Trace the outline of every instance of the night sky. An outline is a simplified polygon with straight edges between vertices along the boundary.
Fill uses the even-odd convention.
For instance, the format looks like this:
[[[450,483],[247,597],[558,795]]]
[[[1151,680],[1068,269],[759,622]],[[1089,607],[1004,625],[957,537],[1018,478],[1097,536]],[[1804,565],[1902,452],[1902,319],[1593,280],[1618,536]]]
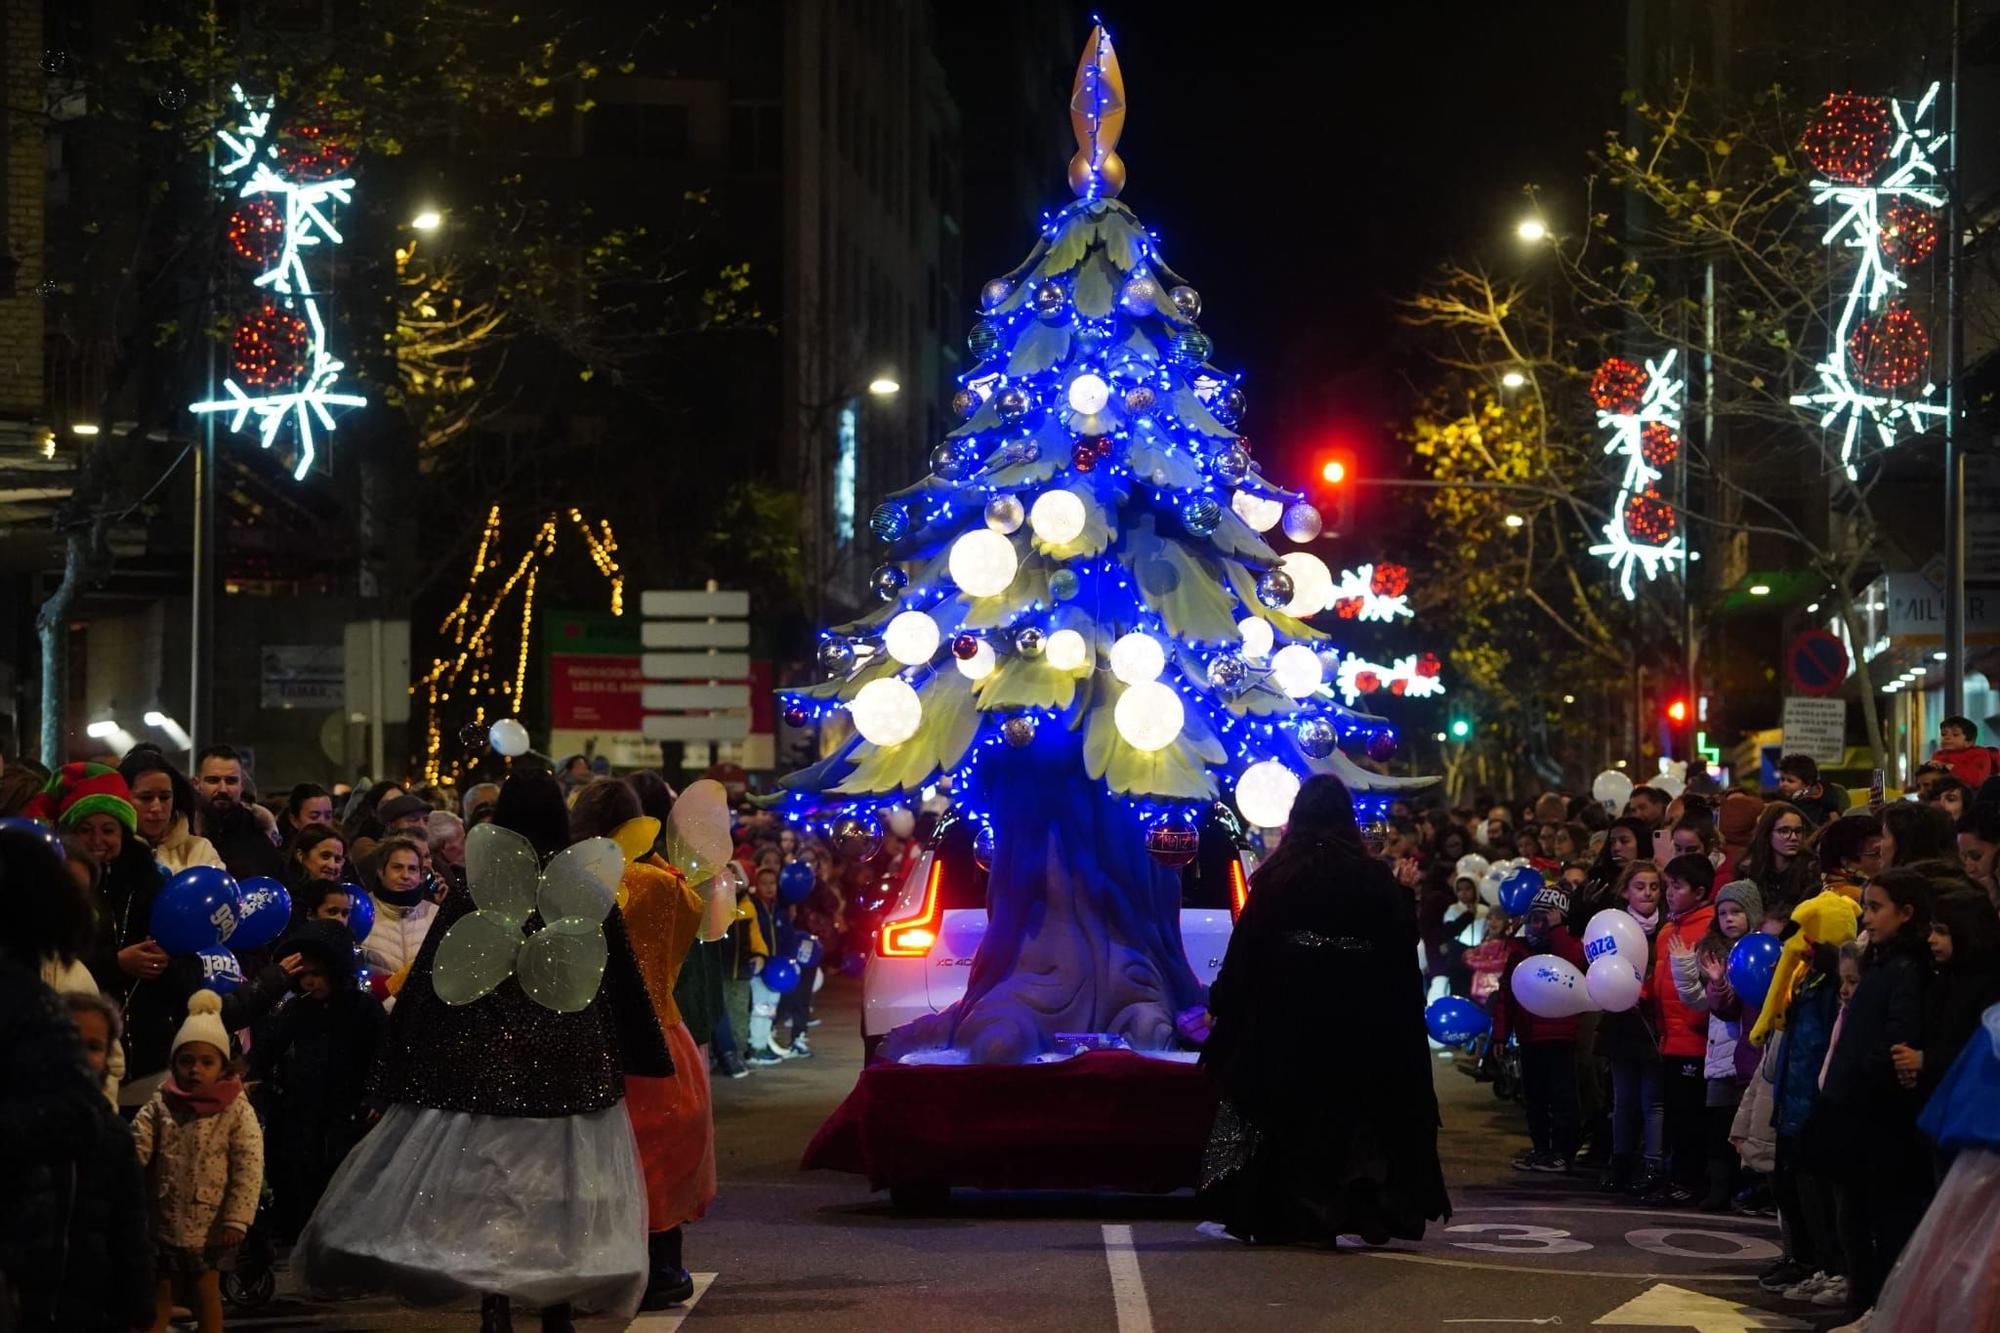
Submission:
[[[1536,183],[1555,208],[1575,196],[1590,152],[1617,121],[1622,74],[1622,4],[1370,6],[1366,28],[1346,5],[1315,13],[1151,0],[1099,4],[1125,72],[1129,112],[1120,150],[1131,176],[1121,198],[1160,236],[1166,260],[1203,294],[1202,326],[1216,344],[1215,364],[1242,371],[1252,407],[1243,427],[1277,478],[1301,484],[1307,455],[1325,442],[1352,447],[1367,467],[1401,471],[1404,449],[1392,438],[1411,374],[1422,370],[1394,325],[1394,304],[1449,254],[1517,255],[1510,227],[1524,209],[1523,185]],[[1033,241],[1013,220],[967,219],[968,283],[1013,267]],[[1361,522],[1379,534],[1402,527],[1410,511],[1375,494],[1363,496]],[[1066,81],[1047,107],[1009,110],[1052,117],[1067,145]],[[1061,158],[1048,163],[1046,207],[1066,200]],[[1081,52],[1093,6],[1076,4],[1069,48]],[[967,108],[968,157],[979,151],[971,135],[991,110]]]

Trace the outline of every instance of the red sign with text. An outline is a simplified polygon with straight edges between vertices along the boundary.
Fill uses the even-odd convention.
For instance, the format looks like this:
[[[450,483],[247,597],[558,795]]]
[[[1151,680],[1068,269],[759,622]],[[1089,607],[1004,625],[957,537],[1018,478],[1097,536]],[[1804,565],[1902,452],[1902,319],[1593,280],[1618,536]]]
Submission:
[[[640,731],[643,726],[642,689],[643,681],[641,657],[552,653],[549,658],[552,730],[617,731]]]

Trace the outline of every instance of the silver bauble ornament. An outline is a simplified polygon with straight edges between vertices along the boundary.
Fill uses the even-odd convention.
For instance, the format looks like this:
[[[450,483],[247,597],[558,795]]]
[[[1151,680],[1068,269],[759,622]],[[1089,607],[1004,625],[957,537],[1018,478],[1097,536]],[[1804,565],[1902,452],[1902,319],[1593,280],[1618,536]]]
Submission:
[[[1014,495],[1001,495],[987,502],[984,515],[986,526],[995,531],[1004,534],[1012,534],[1020,528],[1024,520],[1025,512],[1021,501]]]
[[[968,389],[961,389],[953,395],[951,406],[955,415],[962,419],[970,418],[977,410],[982,400],[978,394]]]
[[[930,467],[932,474],[942,481],[955,482],[962,480],[973,470],[973,459],[956,444],[947,442],[935,447],[930,456]]]
[[[1212,353],[1212,342],[1204,333],[1194,328],[1186,328],[1174,335],[1168,350],[1168,359],[1182,366],[1197,366],[1206,362]]]
[[[1052,321],[1061,317],[1067,307],[1067,293],[1061,283],[1049,279],[1037,287],[1032,298],[1032,304],[1036,314],[1042,319]]]
[[[843,857],[860,861],[872,860],[880,851],[883,839],[883,827],[872,814],[850,814],[835,818],[829,829],[829,841],[834,851]]]
[[[1183,526],[1194,536],[1206,537],[1212,534],[1220,523],[1222,512],[1220,504],[1211,497],[1201,496],[1188,502],[1182,513]]]
[[[1025,416],[1032,404],[1032,400],[1027,391],[1017,386],[1010,386],[1000,392],[996,399],[997,411],[1002,420],[1009,423],[1016,422]]]
[[[871,586],[877,597],[885,602],[895,599],[909,585],[909,576],[902,567],[894,565],[883,565],[874,570],[870,577]]]
[[[981,305],[984,310],[991,311],[1004,303],[1013,290],[1012,284],[1005,278],[996,278],[984,284],[981,291]]]
[[[1060,601],[1067,601],[1074,598],[1079,588],[1079,578],[1074,571],[1066,568],[1057,570],[1049,575],[1048,585],[1051,596]]]
[[[831,639],[821,644],[818,654],[818,658],[821,668],[832,676],[843,676],[849,673],[854,665],[855,655],[853,647],[845,640]]]
[[[1001,733],[1007,744],[1017,748],[1028,745],[1034,740],[1037,730],[1037,721],[1032,715],[1022,715],[1009,716],[1001,723]]]
[[[1218,404],[1222,412],[1227,413],[1232,424],[1243,416],[1247,409],[1247,402],[1244,392],[1238,387],[1232,386],[1218,397]]]
[[[1121,309],[1128,315],[1136,317],[1155,313],[1160,289],[1157,281],[1148,274],[1135,274],[1121,288],[1119,302]]]
[[[909,514],[901,506],[890,502],[886,502],[874,509],[869,521],[870,529],[879,540],[889,544],[900,542],[908,535],[910,528]]]
[[[967,335],[967,345],[976,362],[984,362],[1000,349],[1004,342],[1004,334],[1000,325],[987,319],[975,325]]]
[[[1018,629],[1013,636],[1014,651],[1026,658],[1039,658],[1044,650],[1045,638],[1043,631],[1033,626]]]
[[[1249,455],[1240,448],[1232,446],[1215,455],[1212,465],[1212,470],[1219,480],[1227,485],[1234,486],[1240,484],[1248,474],[1251,461]]]
[[[1124,397],[1124,404],[1127,410],[1136,414],[1144,413],[1152,409],[1157,404],[1157,394],[1151,386],[1139,385],[1128,390]]]
[[[991,826],[982,826],[973,839],[972,853],[975,863],[980,870],[991,871],[995,849],[995,836]]]
[[[1321,715],[1310,715],[1299,720],[1295,729],[1296,740],[1300,750],[1310,758],[1321,759],[1331,754],[1337,743],[1337,730],[1331,721]]]
[[[1007,462],[1014,464],[1034,463],[1039,457],[1040,445],[1037,440],[1030,438],[1011,441],[1005,446],[1004,453]]]
[[[1282,516],[1281,525],[1285,536],[1292,541],[1302,543],[1309,542],[1320,536],[1323,527],[1320,512],[1310,503],[1299,502],[1289,506]]]
[[[1187,320],[1196,320],[1202,311],[1202,302],[1199,293],[1191,287],[1183,285],[1174,287],[1169,293],[1169,299],[1182,317]]]
[[[1292,577],[1282,569],[1273,568],[1261,575],[1256,586],[1256,594],[1260,603],[1270,609],[1280,609],[1291,601],[1295,590]]]
[[[1233,695],[1243,687],[1248,677],[1247,665],[1241,657],[1233,653],[1222,653],[1211,659],[1207,665],[1205,674],[1210,687],[1226,695]]]

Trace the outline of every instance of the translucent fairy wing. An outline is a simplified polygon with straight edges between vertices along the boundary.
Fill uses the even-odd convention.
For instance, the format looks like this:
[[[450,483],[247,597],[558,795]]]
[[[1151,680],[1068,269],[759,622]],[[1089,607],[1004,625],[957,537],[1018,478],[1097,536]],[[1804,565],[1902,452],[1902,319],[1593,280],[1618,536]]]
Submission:
[[[479,910],[462,917],[450,927],[439,947],[432,964],[433,991],[447,1004],[465,1006],[488,994],[513,972],[524,943],[519,924],[493,911]]]
[[[599,837],[577,843],[554,856],[542,873],[537,908],[545,923],[562,918],[581,918],[594,924],[602,921],[612,909],[627,862],[624,851],[612,839]]]
[[[512,922],[517,933],[535,908],[540,877],[539,859],[532,844],[519,834],[488,822],[476,826],[465,838],[467,887],[479,911]]]
[[[734,845],[731,835],[731,819],[726,791],[720,783],[710,779],[702,779],[688,785],[676,801],[667,820],[666,841],[669,859],[687,876],[690,883],[699,884],[713,874],[731,855]]]
[[[521,948],[514,968],[522,989],[537,1003],[555,1012],[572,1013],[586,1009],[597,993],[608,961],[608,945],[601,925],[595,920],[572,917],[555,919],[531,936]]]

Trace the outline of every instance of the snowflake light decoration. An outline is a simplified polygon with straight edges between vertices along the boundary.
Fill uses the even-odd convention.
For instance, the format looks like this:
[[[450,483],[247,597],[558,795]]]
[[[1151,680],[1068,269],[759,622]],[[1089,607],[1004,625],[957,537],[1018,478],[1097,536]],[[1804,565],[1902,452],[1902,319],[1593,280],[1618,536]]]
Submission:
[[[293,478],[302,480],[316,457],[315,426],[329,434],[336,426],[333,409],[366,406],[366,397],[336,391],[345,364],[328,352],[326,330],[304,258],[311,247],[344,242],[331,217],[331,205],[350,203],[354,181],[348,177],[320,180],[302,179],[292,163],[270,140],[273,98],[252,99],[237,84],[230,90],[241,115],[237,123],[216,131],[223,153],[218,173],[245,201],[267,196],[281,204],[282,238],[253,285],[270,293],[275,304],[302,320],[307,334],[299,374],[274,378],[283,391],[259,392],[256,383],[247,390],[233,378],[223,379],[224,397],[190,404],[191,413],[229,413],[228,430],[237,434],[255,416],[262,448],[270,449],[287,423],[296,421],[298,452]]]
[[[1881,340],[1867,336],[1885,326],[1875,322],[1881,308],[1908,285],[1899,270],[1929,255],[1936,229],[1928,211],[1940,208],[1947,200],[1935,159],[1949,136],[1934,129],[1931,122],[1941,84],[1935,82],[1916,102],[1831,95],[1807,135],[1805,148],[1821,175],[1812,182],[1815,203],[1832,203],[1835,215],[1822,244],[1839,244],[1861,252],[1824,360],[1815,368],[1821,382],[1818,391],[1792,396],[1793,405],[1818,410],[1820,427],[1840,435],[1840,462],[1850,479],[1856,476],[1857,453],[1870,426],[1883,449],[1893,447],[1903,431],[1920,433],[1945,412],[1926,367],[1912,365],[1906,381],[1890,384],[1890,378],[1857,363],[1856,351]],[[1928,340],[1914,314],[1897,306],[1903,346],[1928,348]],[[1885,132],[1856,135],[1841,128],[1865,106],[1870,126],[1886,116]]]
[[[1391,666],[1383,666],[1350,653],[1342,659],[1330,688],[1338,691],[1350,707],[1363,696],[1385,689],[1397,697],[1422,698],[1439,696],[1445,693],[1436,656],[1429,654],[1414,654],[1399,658]]]
[[[1407,602],[1407,571],[1398,566],[1385,566],[1385,570],[1401,570],[1401,579],[1384,579],[1374,564],[1365,564],[1357,568],[1341,571],[1331,607],[1341,618],[1365,621],[1393,622],[1396,618],[1413,618],[1414,613]]]
[[[1636,598],[1635,573],[1642,572],[1652,581],[1663,568],[1686,561],[1688,553],[1674,509],[1656,490],[1666,466],[1678,457],[1684,382],[1672,374],[1678,350],[1671,350],[1657,362],[1646,362],[1643,389],[1634,394],[1593,395],[1612,406],[1598,409],[1598,426],[1611,432],[1603,451],[1625,457],[1625,470],[1610,521],[1603,527],[1605,541],[1589,548],[1591,554],[1601,556],[1620,577],[1620,588],[1627,601]],[[1615,358],[1605,366],[1627,367],[1630,363]]]

